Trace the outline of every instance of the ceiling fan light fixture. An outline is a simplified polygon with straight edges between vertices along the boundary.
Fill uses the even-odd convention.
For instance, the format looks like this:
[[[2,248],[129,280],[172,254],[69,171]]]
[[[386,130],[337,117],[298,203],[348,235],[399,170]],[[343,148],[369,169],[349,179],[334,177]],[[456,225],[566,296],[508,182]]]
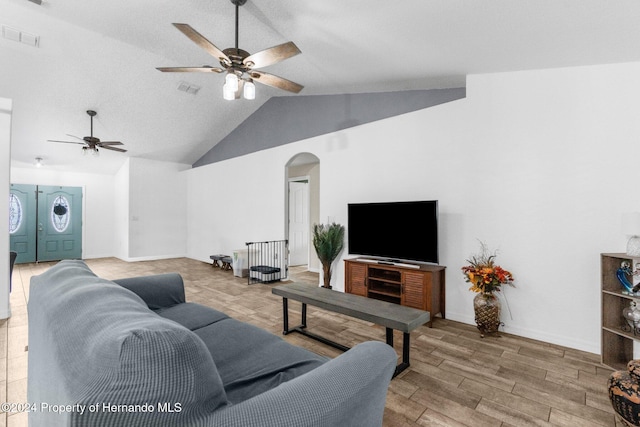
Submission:
[[[236,91],[231,89],[227,83],[226,82],[223,86],[223,98],[226,100],[234,100]]]
[[[177,29],[208,53],[219,61],[221,67],[214,67],[205,65],[201,67],[157,67],[160,72],[207,72],[226,73],[223,94],[225,100],[238,99],[244,95],[244,99],[255,99],[255,89],[254,84],[250,77],[256,78],[259,83],[298,94],[303,89],[302,85],[262,71],[254,72],[254,68],[262,68],[282,61],[301,53],[298,47],[291,41],[274,46],[252,54],[239,48],[239,7],[245,4],[248,0],[230,0],[235,6],[235,47],[221,50],[189,25],[182,23],[172,23]],[[249,87],[244,86],[246,82],[250,82]]]
[[[93,147],[85,146],[86,147],[82,147],[82,152],[85,157],[88,153],[90,153],[95,156],[99,156],[99,152],[97,147]]]
[[[250,100],[254,100],[256,95],[255,86],[255,85],[252,80],[249,80],[244,83],[243,93],[244,99]]]
[[[231,72],[228,72],[225,78],[225,85],[227,85],[228,89],[233,91],[235,93],[238,89],[239,84],[238,81],[238,77],[235,73]]]
[[[69,134],[67,135],[77,139],[83,142],[78,142],[55,140],[47,140],[53,142],[71,144],[79,144],[83,145],[82,149],[83,155],[87,155],[90,150],[94,155],[98,155],[98,147],[104,148],[108,150],[122,152],[128,151],[118,147],[124,144],[119,141],[102,141],[98,138],[93,136],[93,117],[97,115],[96,111],[92,110],[87,110],[86,112],[90,117],[90,129],[91,131],[90,136],[86,136],[82,138]]]

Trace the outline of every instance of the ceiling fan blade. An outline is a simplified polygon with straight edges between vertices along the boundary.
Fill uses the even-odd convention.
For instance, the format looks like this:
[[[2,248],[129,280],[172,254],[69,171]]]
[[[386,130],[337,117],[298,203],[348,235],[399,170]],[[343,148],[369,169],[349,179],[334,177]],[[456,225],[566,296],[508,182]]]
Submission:
[[[57,140],[46,140],[49,142],[63,143],[72,144],[85,145],[85,143],[83,142],[65,141]]]
[[[84,141],[84,139],[80,137],[74,136],[76,135],[67,134],[66,135],[79,140]]]
[[[277,76],[259,71],[251,70],[250,74],[254,81],[267,85],[295,93],[298,93],[305,87],[299,84]]]
[[[157,67],[157,70],[164,72],[211,72],[220,73],[224,71],[222,68],[216,67]]]
[[[97,145],[101,146],[112,145],[123,145],[123,143],[119,141],[105,141],[97,143]]]
[[[224,53],[212,43],[189,25],[180,23],[173,23],[174,26],[195,43],[214,57],[222,62],[231,62],[227,55]]]
[[[100,148],[107,149],[105,150],[110,150],[120,152],[127,152],[127,150],[110,146],[104,146],[100,145]]]
[[[268,66],[284,60],[301,53],[298,47],[292,42],[288,42],[269,48],[253,54],[244,59],[242,62],[250,68],[260,68]]]

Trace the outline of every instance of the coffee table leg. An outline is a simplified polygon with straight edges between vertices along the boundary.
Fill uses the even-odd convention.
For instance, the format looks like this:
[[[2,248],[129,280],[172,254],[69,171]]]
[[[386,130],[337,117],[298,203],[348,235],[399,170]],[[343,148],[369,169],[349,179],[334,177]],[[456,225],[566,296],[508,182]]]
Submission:
[[[301,323],[301,328],[306,328],[307,326],[307,305],[306,303],[302,303]]]
[[[283,317],[284,327],[283,334],[286,335],[295,332],[299,333],[323,343],[333,347],[342,351],[348,351],[350,348],[318,335],[311,333],[306,330],[307,324],[307,304],[302,302],[301,318],[302,322],[301,325],[289,329],[288,322],[288,299],[283,296]]]
[[[394,346],[394,340],[393,333],[393,329],[389,328],[386,328],[386,343],[392,347]]]
[[[289,333],[288,322],[288,298],[283,298],[283,334],[285,335]]]
[[[410,344],[410,333],[403,333],[403,344],[402,359],[402,363],[398,364],[393,375],[395,377],[411,365],[409,364]]]
[[[403,364],[406,364],[407,368],[409,365],[410,342],[410,333],[403,333]]]

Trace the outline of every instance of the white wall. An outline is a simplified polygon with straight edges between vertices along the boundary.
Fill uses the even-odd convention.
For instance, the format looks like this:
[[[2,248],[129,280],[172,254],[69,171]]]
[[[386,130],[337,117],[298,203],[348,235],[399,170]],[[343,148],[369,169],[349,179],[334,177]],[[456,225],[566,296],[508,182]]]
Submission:
[[[115,238],[113,225],[115,218],[113,177],[109,175],[65,172],[48,170],[46,165],[40,168],[30,167],[12,167],[10,183],[19,184],[52,185],[79,187],[83,187],[83,248],[82,255],[84,259],[115,256]]]
[[[189,171],[188,252],[191,258],[207,260],[210,254],[228,251],[248,240],[281,238],[284,200],[283,181],[285,162],[298,152],[310,152],[320,158],[320,217],[346,224],[347,202],[435,199],[440,200],[441,264],[447,266],[447,318],[473,324],[472,295],[459,270],[467,258],[478,250],[478,238],[499,251],[498,263],[514,273],[517,287],[505,289],[512,318],[506,310],[503,316],[507,332],[598,353],[600,337],[599,253],[624,250],[627,238],[620,234],[620,214],[627,211],[640,211],[640,198],[632,192],[638,177],[634,161],[640,154],[640,123],[636,116],[640,106],[640,63],[469,76],[466,99],[240,157]],[[333,285],[342,290],[344,277],[343,262],[337,262]],[[228,190],[219,196],[221,186]]]
[[[148,160],[136,158],[129,158],[129,207],[128,211],[129,219],[129,253],[126,259],[133,260],[181,257],[186,255],[187,215],[186,176],[182,171],[191,167],[188,165]]]
[[[129,202],[130,176],[129,172],[130,166],[130,159],[128,158],[114,177],[114,199],[115,215],[113,233],[115,241],[114,246],[115,251],[113,255],[123,260],[129,258]]]
[[[0,98],[0,166],[0,171],[4,171],[0,182],[4,182],[7,184],[0,187],[0,200],[9,200],[9,185],[10,153],[12,104],[12,100],[5,98]],[[9,285],[10,281],[9,272],[9,248],[10,244],[9,237],[9,232],[0,234],[0,257],[5,261],[0,264],[0,297],[0,319],[5,319],[11,316],[9,297]],[[9,224],[9,217],[8,208],[0,210],[0,223]]]
[[[274,149],[242,157],[187,171],[188,207],[187,211],[188,233],[187,245],[189,258],[210,262],[209,255],[221,253],[231,255],[234,250],[247,248],[244,243],[254,241],[279,240],[284,238],[284,210],[285,166],[291,155],[285,158],[270,153],[280,153],[283,149]],[[272,162],[264,165],[263,161]]]

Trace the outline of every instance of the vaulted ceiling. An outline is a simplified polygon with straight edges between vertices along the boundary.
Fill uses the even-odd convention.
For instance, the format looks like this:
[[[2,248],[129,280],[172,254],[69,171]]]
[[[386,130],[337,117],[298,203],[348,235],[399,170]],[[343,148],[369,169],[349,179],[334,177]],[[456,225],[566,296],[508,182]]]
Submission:
[[[228,0],[197,0],[175,1],[149,0],[43,0],[41,5],[25,0],[0,0],[0,25],[39,37],[38,47],[0,37],[0,97],[13,99],[12,158],[14,166],[32,165],[34,157],[42,157],[48,168],[87,172],[114,173],[128,156],[192,164],[273,96],[297,96],[259,84],[255,101],[222,99],[223,75],[212,73],[160,73],[155,67],[218,65],[217,61],[172,26],[173,22],[189,24],[221,49],[234,46],[234,5]],[[465,86],[465,76],[471,74],[640,61],[640,3],[636,0],[413,0],[394,1],[382,0],[250,0],[240,8],[239,47],[252,53],[293,40],[303,53],[264,70],[304,85],[302,95],[317,95],[426,89]],[[122,140],[128,153],[100,151],[100,157],[83,156],[79,145],[47,143],[48,139],[69,139],[67,133],[81,137],[89,135],[88,109],[97,110],[93,134],[103,140]],[[201,88],[196,96],[177,89],[181,81]]]

